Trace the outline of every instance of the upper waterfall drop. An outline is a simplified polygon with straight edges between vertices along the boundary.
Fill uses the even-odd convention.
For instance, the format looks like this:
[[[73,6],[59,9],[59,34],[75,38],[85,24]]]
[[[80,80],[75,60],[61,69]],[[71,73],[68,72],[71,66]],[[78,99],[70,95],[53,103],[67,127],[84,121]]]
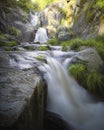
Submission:
[[[35,27],[38,23],[38,15],[37,11],[34,15],[31,11],[30,13],[30,23],[33,24],[31,25]]]
[[[40,42],[42,44],[47,42],[48,40],[47,32],[45,28],[41,27],[40,27],[36,33],[35,37],[34,42]]]

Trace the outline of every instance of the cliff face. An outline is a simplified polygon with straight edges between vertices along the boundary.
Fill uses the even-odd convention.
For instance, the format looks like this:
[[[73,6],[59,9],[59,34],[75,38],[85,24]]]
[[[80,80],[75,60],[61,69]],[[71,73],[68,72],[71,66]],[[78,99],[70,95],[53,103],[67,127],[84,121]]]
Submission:
[[[74,35],[84,38],[88,38],[96,36],[98,34],[102,35],[103,33],[104,35],[104,17],[103,15],[104,11],[103,7],[98,6],[97,4],[97,0],[95,1],[96,0],[89,1],[91,0],[77,0],[76,3],[75,13],[74,17],[73,30],[72,28]]]

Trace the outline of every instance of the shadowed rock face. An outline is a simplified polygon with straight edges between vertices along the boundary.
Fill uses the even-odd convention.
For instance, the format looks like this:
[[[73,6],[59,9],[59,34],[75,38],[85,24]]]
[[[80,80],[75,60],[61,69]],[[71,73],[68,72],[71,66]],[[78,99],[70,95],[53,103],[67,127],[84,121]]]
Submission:
[[[5,130],[9,130],[7,129],[13,130],[11,129],[22,130],[39,130],[37,129],[41,130],[43,126],[44,105],[44,100],[45,88],[45,84],[35,66],[33,66],[27,69],[23,70],[15,67],[11,67],[10,62],[10,55],[14,53],[13,52],[8,53],[0,52],[0,129]]]

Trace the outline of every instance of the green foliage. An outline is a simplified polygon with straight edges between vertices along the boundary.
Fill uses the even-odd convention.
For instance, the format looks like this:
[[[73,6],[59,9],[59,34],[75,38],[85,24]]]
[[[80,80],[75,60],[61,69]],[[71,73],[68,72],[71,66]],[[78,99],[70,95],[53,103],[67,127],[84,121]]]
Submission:
[[[5,47],[5,50],[8,51],[12,51],[14,50],[10,47]]]
[[[62,51],[67,51],[67,46],[64,42],[62,45]]]
[[[104,61],[104,35],[100,36],[97,36],[97,37],[85,40],[80,38],[76,38],[69,41],[67,41],[61,42],[62,46],[66,46],[63,44],[67,44],[66,45],[71,47],[72,50],[77,50],[80,48],[78,47],[84,46],[91,47],[95,47],[98,52]]]
[[[104,35],[100,36],[98,36],[92,39],[90,39],[86,40],[86,45],[90,46],[95,47],[98,52],[104,61]]]
[[[12,47],[18,45],[18,42],[16,41],[10,41],[7,43],[6,44],[7,47]]]
[[[12,35],[17,36],[21,35],[21,30],[17,29],[17,28],[12,26],[8,26],[9,33]]]
[[[34,46],[24,46],[25,49],[30,50],[34,50]]]
[[[69,69],[69,71],[78,82],[80,83],[84,82],[85,79],[86,67],[84,64],[78,63],[80,64],[73,64],[69,67],[68,71]]]
[[[17,45],[19,43],[16,41],[10,41],[5,43],[1,42],[0,43],[0,47],[4,46],[8,47],[12,47]]]
[[[29,10],[37,10],[38,8],[37,4],[31,2],[31,0],[19,0],[18,3],[18,4],[24,11],[29,12],[31,11]]]
[[[22,21],[23,23],[27,23],[27,17],[26,16],[22,16]]]
[[[43,56],[40,56],[40,55],[36,57],[37,60],[42,61],[43,60]]]
[[[0,0],[0,5],[6,5],[12,7],[16,5],[17,4],[17,0]]]
[[[52,45],[57,46],[58,44],[58,40],[55,38],[48,40],[48,43],[46,43]]]
[[[86,84],[87,88],[90,92],[103,94],[104,88],[103,89],[104,85],[104,82],[103,84],[104,78],[104,76],[102,74],[95,71],[91,71],[93,72],[89,72],[86,77]]]
[[[86,88],[87,90],[93,94],[98,95],[100,97],[104,97],[104,75],[100,72],[96,72],[98,71],[94,70],[90,72],[87,70],[87,66],[85,64],[77,63],[78,64],[74,64],[70,65],[68,70],[71,75],[77,80],[79,84]]]
[[[59,1],[57,0],[35,0],[35,4],[36,2],[39,6],[40,11],[41,10],[45,8],[46,6],[47,5],[54,2]]]
[[[104,11],[104,1],[102,0],[95,0],[95,6],[99,8],[103,11]]]
[[[65,44],[70,46],[72,50],[78,50],[80,46],[85,45],[85,41],[83,39],[79,38],[74,38],[76,39],[73,39],[69,41],[65,41],[61,43],[62,45]]]
[[[40,51],[45,51],[49,49],[48,46],[41,46],[37,49]]]

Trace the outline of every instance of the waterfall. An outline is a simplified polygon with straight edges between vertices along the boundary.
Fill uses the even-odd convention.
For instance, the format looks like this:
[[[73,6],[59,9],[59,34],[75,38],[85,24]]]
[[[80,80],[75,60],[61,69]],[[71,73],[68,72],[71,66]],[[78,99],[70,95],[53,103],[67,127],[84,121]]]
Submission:
[[[35,37],[34,42],[40,42],[41,44],[46,43],[48,39],[47,32],[45,28],[40,27],[36,33]]]
[[[43,51],[27,52],[20,54],[19,53],[12,55],[10,62],[11,65],[17,67],[21,69],[27,69],[31,67],[35,64],[39,68],[43,75],[44,79],[45,79],[48,86],[47,105],[47,110],[51,112],[55,113],[61,116],[73,129],[74,130],[104,130],[104,103],[100,102],[95,102],[85,89],[79,85],[78,84],[71,76],[67,71],[66,66],[67,68],[67,64],[70,64],[71,60],[79,53],[71,52],[64,52],[57,50],[53,51]],[[38,61],[36,57],[39,57],[37,56],[43,57],[43,60]]]
[[[40,66],[40,70],[45,70],[44,73],[44,77],[48,85],[48,96],[47,107],[48,111],[56,113],[62,116],[63,119],[72,126],[73,129],[78,130],[104,130],[104,105],[102,102],[98,103],[94,102],[90,96],[85,89],[78,85],[76,81],[68,74],[66,69],[62,65],[61,63],[50,57],[48,57],[47,60],[47,65],[46,63],[42,65],[42,69]]]
[[[34,14],[33,15],[31,11],[30,14],[30,23],[33,24],[31,25],[35,27],[38,23],[38,13],[37,12]]]

